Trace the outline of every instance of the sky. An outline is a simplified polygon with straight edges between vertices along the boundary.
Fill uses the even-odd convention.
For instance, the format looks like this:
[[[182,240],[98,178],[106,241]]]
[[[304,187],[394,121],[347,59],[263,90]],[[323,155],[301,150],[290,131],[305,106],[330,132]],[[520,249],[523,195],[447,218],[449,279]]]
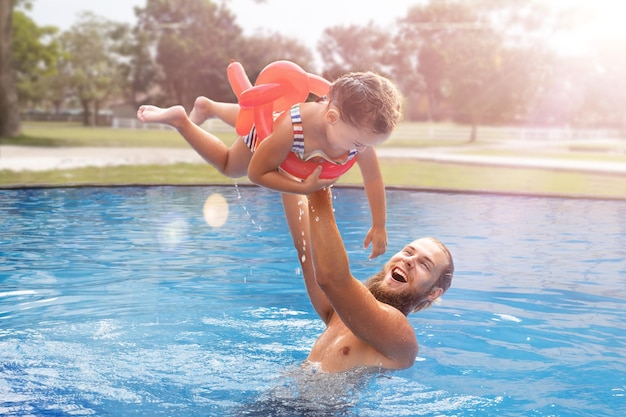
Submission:
[[[354,24],[361,25],[372,23],[382,28],[390,27],[399,18],[405,15],[410,6],[423,3],[427,0],[386,0],[382,2],[366,2],[362,0],[268,0],[261,2],[250,0],[223,0],[235,15],[238,23],[249,36],[259,31],[276,32],[301,41],[314,53],[325,27]],[[134,23],[135,19],[133,6],[145,6],[146,0],[34,0],[33,9],[29,14],[38,25],[54,25],[64,30],[70,28],[76,20],[78,13],[87,9],[103,17],[116,21]],[[584,53],[584,49],[589,45],[588,39],[602,37],[617,37],[626,38],[626,26],[623,22],[623,17],[626,13],[626,2],[611,0],[544,0],[549,4],[556,6],[578,2],[591,9],[590,19],[574,33],[563,35],[554,40],[558,48],[571,53]]]

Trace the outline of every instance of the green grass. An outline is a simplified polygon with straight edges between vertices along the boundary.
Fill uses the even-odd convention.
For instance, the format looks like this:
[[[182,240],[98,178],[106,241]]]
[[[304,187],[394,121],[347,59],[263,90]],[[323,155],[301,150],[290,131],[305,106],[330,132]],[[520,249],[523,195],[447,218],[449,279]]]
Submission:
[[[22,125],[22,136],[15,138],[1,138],[0,144],[6,145],[45,146],[56,147],[71,146],[79,147],[83,146],[122,147],[185,147],[189,146],[175,130],[167,128],[162,130],[156,129],[114,129],[106,127],[84,127],[77,123],[39,122],[32,122]],[[219,137],[228,144],[236,139],[236,133],[220,133]]]
[[[396,160],[382,160],[381,167],[387,186],[403,186],[432,189],[462,191],[569,196],[581,196],[605,198],[626,198],[626,180],[624,176],[595,173],[585,173],[539,169],[492,166],[468,165],[420,161]],[[359,184],[360,180],[358,169],[353,169],[341,178],[341,183]]]
[[[181,163],[169,165],[149,165],[102,167],[91,167],[63,170],[41,171],[25,171],[19,172],[1,171],[0,184],[8,185],[15,184],[41,184],[52,185],[75,184],[196,184],[212,183],[225,184],[235,183],[235,181],[220,174],[213,168],[205,164],[190,164]],[[240,179],[239,183],[247,182],[247,179]]]
[[[550,169],[471,165],[405,160],[382,159],[381,165],[386,185],[390,187],[404,187],[458,191],[536,194],[540,195],[583,196],[603,198],[626,198],[626,178],[622,175],[560,171]],[[168,165],[124,166],[100,168],[94,167],[67,170],[14,172],[10,171],[0,171],[0,186],[47,184],[52,185],[85,184],[234,184],[235,180],[224,177],[209,165],[201,164],[175,164]],[[24,135],[20,138],[0,140],[0,144],[11,144],[49,146],[106,146],[187,147],[186,142],[174,130],[142,130],[99,128],[86,128],[73,124],[45,123],[28,123],[23,126]],[[455,151],[470,152],[480,155],[538,156],[536,152],[502,149],[495,150],[480,148],[485,143],[468,144],[466,140],[457,138],[443,140],[423,139],[426,128],[422,125],[402,125],[400,138],[392,138],[385,146],[430,147],[434,146],[459,147]],[[625,162],[624,155],[597,155],[593,152],[571,152],[550,150],[550,156],[557,158],[579,158]],[[357,167],[342,177],[338,183],[344,185],[362,185],[362,180]],[[217,133],[218,137],[230,144],[237,137],[232,133]],[[250,182],[244,178],[235,181],[241,184]],[[415,139],[411,139],[411,132],[415,133]]]

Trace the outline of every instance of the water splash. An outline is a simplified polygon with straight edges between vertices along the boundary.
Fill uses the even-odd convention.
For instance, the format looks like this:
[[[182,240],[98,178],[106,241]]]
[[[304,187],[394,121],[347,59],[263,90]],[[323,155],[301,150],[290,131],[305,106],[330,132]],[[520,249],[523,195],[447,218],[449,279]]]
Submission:
[[[257,228],[258,231],[263,231],[262,227],[256,222],[243,201],[243,198],[240,189],[237,182],[235,182],[235,189],[237,193],[237,198],[240,202],[242,204],[240,204],[242,208],[246,214],[252,225]]]

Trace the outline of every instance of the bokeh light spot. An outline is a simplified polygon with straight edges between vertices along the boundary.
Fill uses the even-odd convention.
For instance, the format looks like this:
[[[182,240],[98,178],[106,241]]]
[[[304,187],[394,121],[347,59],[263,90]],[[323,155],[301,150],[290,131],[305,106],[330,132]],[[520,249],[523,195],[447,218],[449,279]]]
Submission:
[[[225,198],[220,193],[214,193],[209,196],[204,203],[203,212],[204,219],[209,226],[216,228],[223,226],[227,221],[229,214],[229,207]]]

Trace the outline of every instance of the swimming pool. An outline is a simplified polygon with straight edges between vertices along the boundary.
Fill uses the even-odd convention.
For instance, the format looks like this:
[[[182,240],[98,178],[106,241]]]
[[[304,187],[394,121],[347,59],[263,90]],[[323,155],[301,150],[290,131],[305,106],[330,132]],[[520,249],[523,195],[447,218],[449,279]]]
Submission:
[[[389,246],[385,259],[415,237],[433,235],[444,241],[454,254],[457,270],[451,289],[440,303],[411,317],[421,348],[416,364],[406,371],[372,375],[312,375],[299,367],[323,326],[308,302],[278,196],[257,187],[173,187],[0,189],[0,415],[226,416],[231,415],[466,416],[622,416],[626,404],[626,201],[450,194],[388,190]],[[363,190],[337,187],[334,191],[337,218],[357,277],[365,278],[377,271],[383,260],[369,261],[361,246],[370,218]],[[223,195],[228,208],[228,220],[220,226],[219,211],[202,210],[209,195]]]

